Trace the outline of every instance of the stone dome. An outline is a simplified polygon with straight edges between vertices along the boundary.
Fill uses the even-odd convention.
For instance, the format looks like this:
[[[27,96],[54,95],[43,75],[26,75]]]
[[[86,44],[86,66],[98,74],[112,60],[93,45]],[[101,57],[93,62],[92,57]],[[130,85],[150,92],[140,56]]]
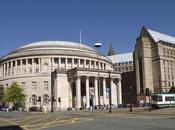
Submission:
[[[18,50],[16,51],[30,49],[34,49],[38,48],[36,49],[42,48],[40,49],[47,48],[45,49],[55,48],[53,49],[60,48],[66,48],[64,49],[68,48],[75,49],[87,50],[91,51],[95,51],[96,50],[86,45],[80,43],[65,41],[39,41],[41,42],[36,42],[28,44],[25,45],[15,50]]]

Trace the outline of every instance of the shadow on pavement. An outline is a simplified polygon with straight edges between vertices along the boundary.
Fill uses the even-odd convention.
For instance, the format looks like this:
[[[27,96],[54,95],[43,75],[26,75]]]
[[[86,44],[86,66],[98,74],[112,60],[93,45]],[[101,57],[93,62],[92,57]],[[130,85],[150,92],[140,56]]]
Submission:
[[[0,130],[23,130],[20,126],[16,125],[12,126],[0,126]]]

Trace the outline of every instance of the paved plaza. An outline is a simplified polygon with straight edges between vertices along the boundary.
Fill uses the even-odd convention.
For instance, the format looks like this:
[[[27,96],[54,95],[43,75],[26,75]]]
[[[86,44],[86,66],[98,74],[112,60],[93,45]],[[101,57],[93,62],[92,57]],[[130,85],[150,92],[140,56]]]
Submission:
[[[0,112],[0,130],[63,130],[61,129],[68,130],[90,130],[88,129],[95,130],[137,130],[135,129],[144,130],[174,130],[175,112],[175,108],[170,108],[172,109],[165,109],[152,111],[150,112],[146,110],[138,110],[134,109],[134,111],[130,113],[129,109],[120,110],[116,110],[111,113],[107,113],[109,112],[104,110],[94,111],[66,111],[43,114],[45,113],[31,113],[9,112]]]

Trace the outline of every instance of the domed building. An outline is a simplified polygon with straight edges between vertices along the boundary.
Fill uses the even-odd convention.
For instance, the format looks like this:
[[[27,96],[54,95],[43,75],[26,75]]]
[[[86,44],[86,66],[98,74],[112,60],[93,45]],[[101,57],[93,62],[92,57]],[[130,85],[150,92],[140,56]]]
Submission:
[[[11,52],[7,55],[1,57],[0,62],[0,82],[4,87],[8,87],[10,85],[14,82],[16,82],[21,85],[27,97],[26,100],[26,107],[29,108],[33,106],[41,107],[45,106],[49,109],[59,110],[60,109],[74,108],[78,109],[98,105],[105,105],[109,104],[109,86],[111,85],[112,104],[118,105],[122,103],[121,85],[121,77],[118,73],[113,70],[113,65],[110,59],[100,54],[94,49],[88,46],[79,43],[63,41],[43,41],[41,42],[37,42],[25,45]],[[109,78],[109,69],[110,73],[111,81]]]

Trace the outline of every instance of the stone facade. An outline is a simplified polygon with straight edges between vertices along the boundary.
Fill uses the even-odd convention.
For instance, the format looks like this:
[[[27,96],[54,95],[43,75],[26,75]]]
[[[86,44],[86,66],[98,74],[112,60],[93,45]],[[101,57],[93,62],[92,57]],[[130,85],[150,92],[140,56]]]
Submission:
[[[136,78],[137,90],[137,94],[141,96],[145,94],[145,89],[148,88],[154,93],[168,92],[171,87],[174,86],[175,80],[175,76],[174,78],[175,72],[175,37],[169,36],[168,35],[153,31],[143,27],[140,36],[137,38],[135,48],[134,54],[135,62]]]
[[[122,81],[121,80],[122,88],[122,97],[123,101],[122,99],[123,104],[130,104],[132,102],[134,104],[136,104],[136,96],[137,98],[136,93],[136,83],[134,67],[133,56],[133,52],[129,52],[131,53],[115,54],[117,55],[108,56],[112,61],[114,65],[114,70],[119,73],[121,73]]]
[[[121,96],[121,76],[113,70],[113,66],[111,61],[106,57],[102,55],[97,56],[98,54],[96,50],[85,45],[77,43],[72,42],[60,41],[48,41],[44,42],[32,43],[19,48],[5,56],[0,58],[0,81],[2,85],[6,88],[15,81],[19,83],[23,88],[27,96],[26,103],[26,107],[28,108],[32,106],[47,106],[50,110],[51,106],[51,97],[54,97],[54,109],[66,109],[70,107],[76,108],[87,107],[94,105],[100,105],[97,103],[99,92],[98,90],[103,91],[100,95],[101,105],[107,105],[108,102],[105,100],[108,100],[107,96],[108,92],[105,86],[109,87],[109,83],[107,84],[105,80],[108,76],[108,71],[110,70],[112,74],[111,83],[113,87],[114,91],[113,96],[113,103],[116,105],[122,101]],[[53,72],[57,72],[53,80],[54,83],[52,84],[51,76]],[[97,84],[98,72],[100,79],[100,90],[97,85]],[[41,97],[41,102],[37,102],[38,97]],[[59,97],[61,99],[61,103],[57,102]]]

